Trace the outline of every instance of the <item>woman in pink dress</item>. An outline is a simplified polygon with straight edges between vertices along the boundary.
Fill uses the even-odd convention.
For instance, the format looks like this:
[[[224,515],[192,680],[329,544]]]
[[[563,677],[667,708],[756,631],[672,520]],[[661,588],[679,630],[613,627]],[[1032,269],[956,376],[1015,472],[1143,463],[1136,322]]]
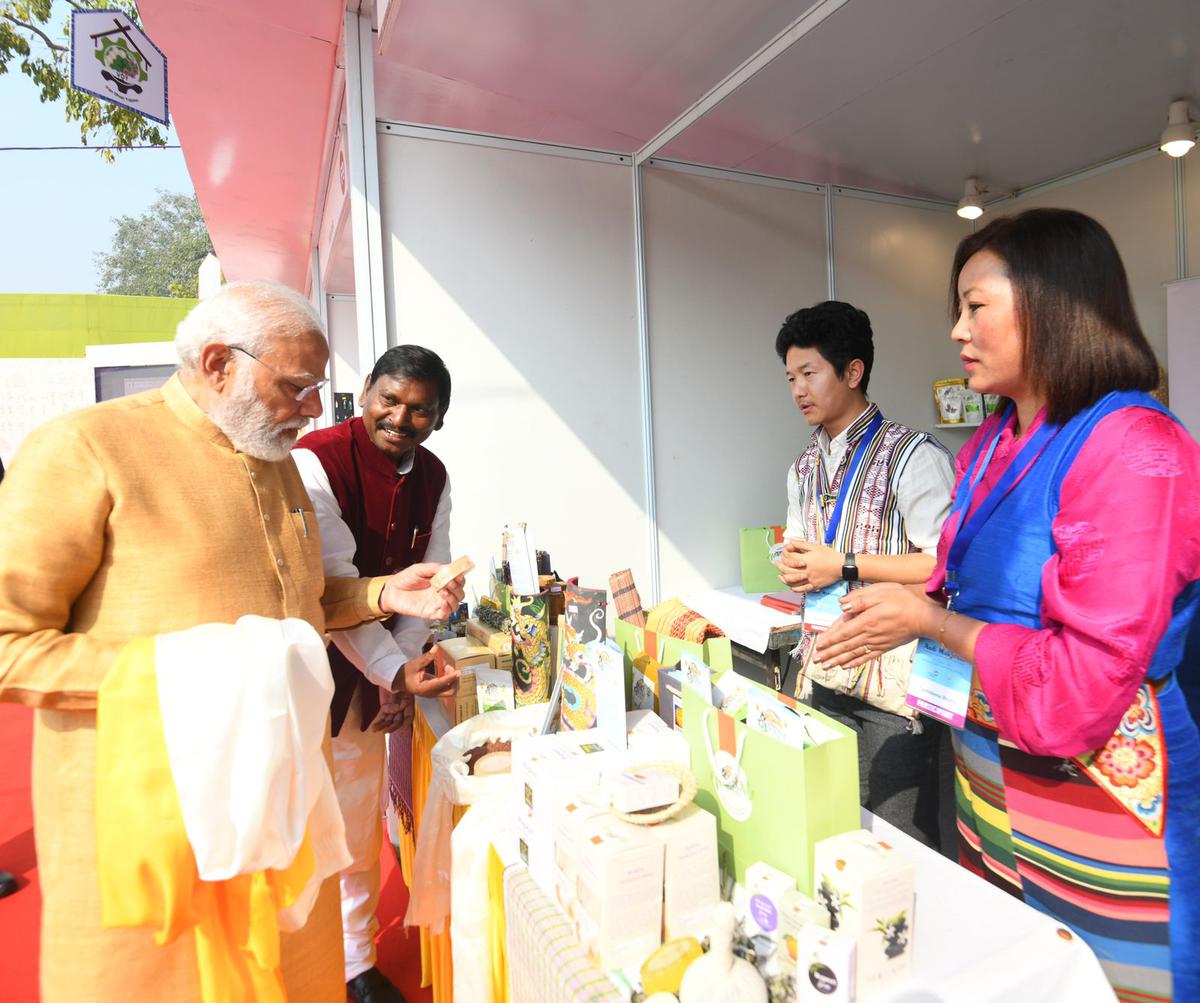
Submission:
[[[959,345],[970,388],[1006,399],[959,453],[954,507],[943,529],[935,572],[923,590],[877,584],[843,599],[844,616],[824,636],[818,654],[826,663],[851,667],[915,637],[922,638],[911,696],[926,712],[957,724],[954,737],[960,861],[966,867],[1072,927],[1090,943],[1122,1001],[1200,1000],[1200,731],[1200,625],[1200,449],[1170,412],[1146,393],[1157,384],[1158,364],[1136,318],[1123,265],[1108,232],[1088,216],[1065,210],[1038,209],[996,220],[958,245],[951,282],[953,340]]]

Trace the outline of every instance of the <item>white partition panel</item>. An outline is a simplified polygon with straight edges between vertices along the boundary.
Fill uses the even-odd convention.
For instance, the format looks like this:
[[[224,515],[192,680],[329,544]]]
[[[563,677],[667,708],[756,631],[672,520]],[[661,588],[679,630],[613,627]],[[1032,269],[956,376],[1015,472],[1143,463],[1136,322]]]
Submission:
[[[559,572],[579,575],[585,585],[604,586],[611,572],[628,566],[644,582],[647,566],[634,280],[631,169],[620,165],[380,134],[379,143],[389,343],[418,342],[442,354],[452,373],[454,395],[444,428],[427,443],[446,463],[453,483],[452,543],[455,553],[469,554],[482,568],[497,549],[505,521],[527,520],[537,545],[549,550]]]
[[[968,224],[951,212],[848,197],[835,197],[833,215],[837,297],[865,310],[871,318],[876,355],[867,394],[890,418],[933,433],[953,452],[965,442],[969,433],[959,430],[937,430],[932,385],[935,379],[964,376],[958,351],[950,340],[948,301],[949,275],[957,243],[971,231]]]
[[[328,331],[331,354],[329,374],[331,379],[333,392],[349,392],[354,394],[356,402],[367,373],[361,372],[358,347],[356,302],[353,296],[342,294],[327,296]]]
[[[1091,215],[1108,229],[1121,255],[1127,271],[1135,307],[1146,335],[1162,365],[1167,365],[1167,320],[1165,283],[1176,279],[1175,215],[1173,165],[1169,157],[1161,154],[1004,204],[1001,211],[1007,214],[1038,206],[1072,209]],[[992,214],[985,214],[979,224],[985,224]]]
[[[810,435],[790,397],[783,370],[774,352],[774,337],[787,313],[825,298],[827,283],[824,200],[817,194],[647,168],[644,173],[647,274],[654,410],[654,440],[663,598],[703,586],[719,587],[739,582],[737,528],[782,522],[786,514],[786,470]]]
[[[1187,260],[1187,277],[1200,276],[1200,154],[1194,153],[1184,158],[1184,175]]]

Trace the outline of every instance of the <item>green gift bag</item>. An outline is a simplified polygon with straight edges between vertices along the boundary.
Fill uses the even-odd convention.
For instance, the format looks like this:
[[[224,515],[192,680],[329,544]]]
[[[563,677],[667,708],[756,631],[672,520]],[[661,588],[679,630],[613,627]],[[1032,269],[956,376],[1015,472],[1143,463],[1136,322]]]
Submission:
[[[701,644],[650,632],[619,619],[616,622],[615,642],[624,654],[626,689],[626,707],[636,710],[641,704],[633,699],[633,690],[635,677],[634,660],[644,653],[653,656],[657,663],[667,667],[678,664],[681,652],[688,652],[708,665],[716,675],[733,666],[731,643],[727,637],[710,638]],[[649,683],[655,686],[654,696],[658,696],[656,680],[650,678]]]
[[[801,892],[813,893],[813,850],[818,841],[860,827],[857,737],[851,729],[817,712],[804,708],[841,737],[802,749],[748,729],[744,723],[712,706],[704,696],[685,686],[683,732],[690,746],[691,768],[699,783],[695,803],[717,817],[719,851],[723,869],[733,871],[738,882],[744,882],[747,867],[760,860],[796,878]]]
[[[760,593],[777,592],[786,588],[779,580],[779,570],[771,560],[772,547],[778,547],[784,543],[784,527],[780,526],[745,528],[739,530],[740,565],[742,590],[748,593]]]

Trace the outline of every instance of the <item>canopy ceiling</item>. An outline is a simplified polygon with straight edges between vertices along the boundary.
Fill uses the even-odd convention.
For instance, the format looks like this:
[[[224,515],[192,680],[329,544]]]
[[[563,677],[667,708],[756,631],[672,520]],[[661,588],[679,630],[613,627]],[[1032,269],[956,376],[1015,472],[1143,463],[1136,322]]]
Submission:
[[[773,62],[656,154],[661,157],[797,179],[957,201],[966,175],[980,175],[994,194],[1023,188],[1155,143],[1172,97],[1200,96],[1200,3],[1188,0],[824,0],[833,12]],[[811,0],[611,0],[603,4],[534,0],[393,0],[377,42],[376,114],[386,119],[628,153],[638,150],[811,6]],[[303,287],[335,84],[343,3],[332,0],[140,0],[147,31],[170,57],[172,111],[200,200],[228,277],[266,275]]]

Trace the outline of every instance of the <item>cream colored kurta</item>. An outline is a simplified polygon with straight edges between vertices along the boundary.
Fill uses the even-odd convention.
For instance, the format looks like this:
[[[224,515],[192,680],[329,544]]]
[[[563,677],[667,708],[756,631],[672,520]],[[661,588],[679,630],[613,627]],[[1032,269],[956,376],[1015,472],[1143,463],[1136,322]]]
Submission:
[[[318,630],[347,627],[381,614],[378,601],[384,580],[324,579],[316,518],[293,461],[263,462],[236,451],[173,378],[160,390],[125,398],[55,419],[27,438],[0,487],[0,699],[36,706],[33,765],[35,833],[43,898],[41,980],[43,1002],[148,999],[186,1002],[198,999],[196,955],[191,933],[164,947],[155,947],[150,930],[100,930],[94,827],[96,691],[118,652],[127,640],[214,622],[231,623],[244,614],[304,618]],[[345,999],[337,878],[327,880],[305,929],[283,938],[283,970],[291,1002],[340,1003]]]

